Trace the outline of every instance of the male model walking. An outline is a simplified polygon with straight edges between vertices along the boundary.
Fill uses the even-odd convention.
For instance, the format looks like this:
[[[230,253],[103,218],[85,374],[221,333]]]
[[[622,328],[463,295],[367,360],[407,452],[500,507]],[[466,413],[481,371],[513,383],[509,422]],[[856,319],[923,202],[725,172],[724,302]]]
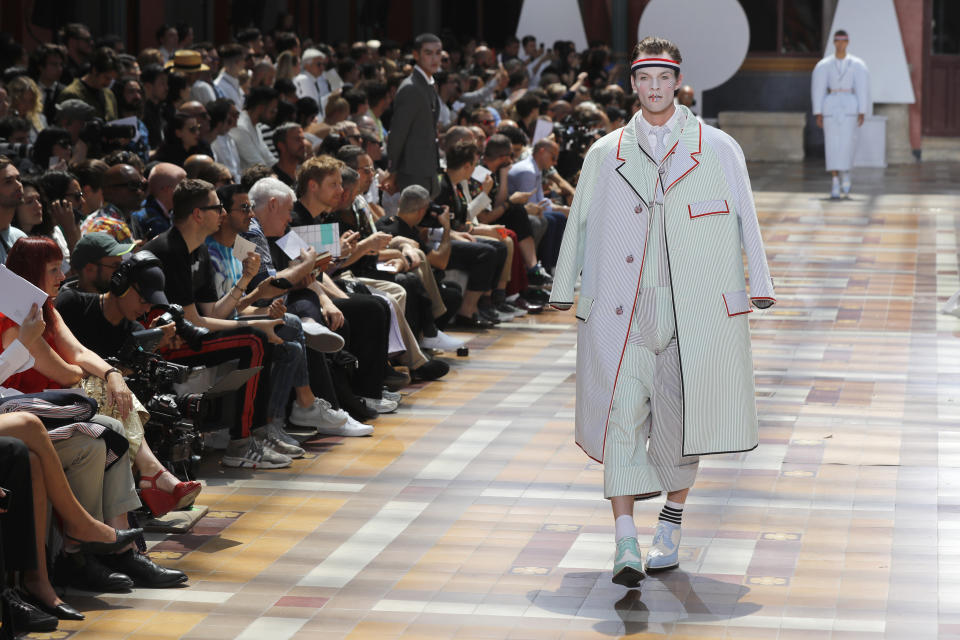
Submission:
[[[645,576],[632,515],[634,500],[668,493],[646,561],[647,571],[677,567],[683,504],[694,481],[700,455],[748,451],[758,446],[758,435],[748,317],[752,305],[763,309],[774,303],[773,283],[768,270],[743,154],[736,142],[725,133],[701,123],[686,107],[673,103],[681,78],[679,49],[666,39],[649,37],[635,47],[630,77],[642,108],[625,126],[594,143],[585,160],[564,236],[550,303],[560,309],[572,307],[576,279],[583,275],[576,315],[578,319],[576,441],[588,455],[604,464],[604,495],[611,500],[616,526],[617,547],[613,582],[634,588]],[[747,252],[751,295],[746,291],[741,248]]]

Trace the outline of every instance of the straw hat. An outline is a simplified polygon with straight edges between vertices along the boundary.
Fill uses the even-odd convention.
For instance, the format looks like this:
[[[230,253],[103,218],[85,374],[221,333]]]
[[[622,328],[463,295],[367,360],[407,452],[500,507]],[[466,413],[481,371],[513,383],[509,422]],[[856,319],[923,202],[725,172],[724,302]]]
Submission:
[[[202,62],[202,56],[199,52],[192,50],[177,50],[174,54],[173,58],[165,64],[165,68],[187,73],[208,71],[209,67]]]

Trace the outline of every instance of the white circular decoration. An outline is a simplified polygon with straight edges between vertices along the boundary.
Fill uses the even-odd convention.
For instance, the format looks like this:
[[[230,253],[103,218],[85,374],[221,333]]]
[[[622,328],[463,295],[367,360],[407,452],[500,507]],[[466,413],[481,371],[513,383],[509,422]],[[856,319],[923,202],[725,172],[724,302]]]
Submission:
[[[691,85],[694,89],[698,106],[701,102],[703,91],[719,86],[735,74],[745,58],[749,46],[750,30],[745,12],[737,0],[651,0],[642,14],[638,28],[638,41],[648,36],[659,36],[671,40],[679,47],[683,60],[681,67],[683,83]]]

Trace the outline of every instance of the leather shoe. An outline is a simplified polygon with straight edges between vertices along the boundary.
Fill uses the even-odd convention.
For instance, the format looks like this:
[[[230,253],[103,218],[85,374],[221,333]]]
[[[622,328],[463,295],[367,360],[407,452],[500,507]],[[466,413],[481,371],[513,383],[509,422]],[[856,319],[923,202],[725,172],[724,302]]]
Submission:
[[[518,296],[516,300],[511,303],[514,306],[525,311],[531,315],[541,313],[543,310],[543,305],[534,303],[527,300],[521,296]]]
[[[82,541],[69,535],[64,535],[67,539],[78,544],[78,551],[83,553],[98,554],[111,554],[122,549],[132,543],[143,534],[143,530],[139,528],[120,530],[114,529],[116,536],[115,541],[111,542]]]
[[[385,372],[383,384],[391,391],[397,391],[408,385],[411,381],[411,377],[405,373],[387,365]]]
[[[520,296],[526,299],[526,300],[535,304],[544,305],[549,302],[549,294],[542,289],[536,288],[529,288]]]
[[[470,317],[458,314],[456,316],[456,327],[466,329],[491,329],[494,325],[492,323],[480,317],[476,314]]]
[[[49,632],[57,629],[58,621],[56,617],[42,611],[22,599],[15,589],[3,589],[2,599],[9,609],[11,618],[11,626],[18,632]]]
[[[135,585],[139,587],[156,588],[172,587],[186,582],[188,578],[184,572],[178,570],[161,567],[155,563],[147,556],[131,549],[119,554],[114,554],[106,556],[101,556],[101,560],[108,566],[131,577]]]
[[[450,369],[449,365],[441,360],[437,359],[431,359],[428,362],[416,369],[411,370],[411,376],[414,381],[431,381],[442,377],[448,373]]]
[[[55,572],[55,583],[62,586],[69,586],[80,589],[98,592],[125,592],[130,590],[134,584],[133,580],[126,574],[113,571],[102,564],[95,555],[80,553],[63,553],[58,560]]]
[[[28,592],[24,594],[24,600],[40,610],[61,620],[84,620],[86,616],[65,602],[55,606],[48,605],[32,594]]]

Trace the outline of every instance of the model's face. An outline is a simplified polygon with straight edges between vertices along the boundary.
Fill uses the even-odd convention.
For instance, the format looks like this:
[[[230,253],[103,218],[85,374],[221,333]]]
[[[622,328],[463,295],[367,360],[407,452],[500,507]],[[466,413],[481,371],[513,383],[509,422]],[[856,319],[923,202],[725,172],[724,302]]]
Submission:
[[[648,67],[637,70],[631,77],[631,84],[639,98],[642,108],[649,113],[660,113],[673,106],[674,92],[683,76],[678,76],[673,69],[666,67]]]
[[[835,38],[834,40],[835,50],[837,55],[841,56],[845,55],[847,47],[849,43],[849,38]]]

